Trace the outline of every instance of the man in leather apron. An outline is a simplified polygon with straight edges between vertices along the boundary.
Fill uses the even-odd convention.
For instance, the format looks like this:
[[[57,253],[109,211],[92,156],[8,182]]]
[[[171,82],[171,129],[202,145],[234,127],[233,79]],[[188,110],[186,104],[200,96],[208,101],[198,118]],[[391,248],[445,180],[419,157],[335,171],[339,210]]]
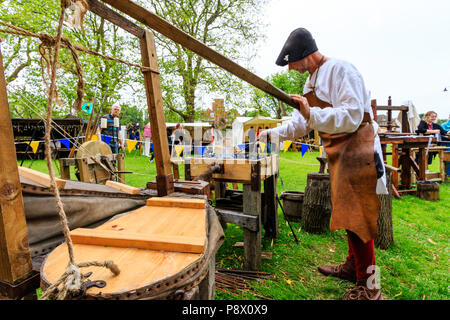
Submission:
[[[318,51],[316,44],[309,31],[299,27],[290,34],[275,64],[282,66],[288,65],[290,70],[295,70],[301,73],[310,72],[304,88],[304,95],[291,95],[292,99],[300,105],[300,110],[294,110],[292,120],[283,126],[262,132],[262,139],[275,135],[281,140],[298,138],[306,135],[312,130],[318,130],[328,159],[330,178],[332,205],[331,231],[339,229],[346,229],[347,233],[349,252],[346,261],[337,266],[318,266],[319,271],[324,275],[338,277],[353,282],[357,285],[348,291],[344,299],[364,299],[377,300],[382,299],[379,281],[375,281],[375,263],[374,240],[377,236],[377,220],[380,203],[377,193],[386,193],[384,165],[381,159],[381,147],[377,133],[378,126],[372,121],[373,116],[370,104],[370,97],[360,74],[353,65],[344,61],[326,57]]]

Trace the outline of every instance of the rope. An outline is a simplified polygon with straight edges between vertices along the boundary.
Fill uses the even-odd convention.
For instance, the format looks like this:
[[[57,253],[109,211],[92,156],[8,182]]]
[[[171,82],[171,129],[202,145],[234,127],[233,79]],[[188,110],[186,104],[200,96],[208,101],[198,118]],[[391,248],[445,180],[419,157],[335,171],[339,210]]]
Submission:
[[[72,241],[70,235],[70,230],[57,185],[56,184],[55,175],[51,159],[50,137],[51,129],[51,118],[53,106],[53,98],[55,90],[56,69],[61,41],[65,9],[71,4],[71,0],[61,0],[61,10],[54,51],[54,56],[51,67],[51,79],[47,112],[45,140],[45,148],[47,164],[51,181],[51,185],[54,192],[59,215],[63,229],[64,236],[67,244],[69,256],[69,262],[65,273],[52,285],[43,293],[41,299],[54,298],[62,300],[70,298],[79,295],[82,290],[82,283],[85,278],[81,273],[80,268],[94,265],[109,268],[114,275],[118,275],[120,271],[116,265],[112,261],[98,262],[97,261],[78,264],[75,263],[73,247]],[[62,283],[62,289],[58,289]]]
[[[150,71],[159,74],[159,71],[146,66],[144,66],[126,61],[119,58],[108,56],[90,49],[84,47],[78,44],[72,44],[70,40],[65,37],[61,37],[63,47],[71,45],[75,50],[80,51],[85,53],[103,58],[109,60],[117,62],[133,67],[139,68],[142,72],[146,72]],[[16,26],[0,21],[0,25],[13,29],[14,31],[4,29],[0,29],[0,33],[14,34],[14,35],[34,37],[39,39],[43,42],[46,47],[53,47],[56,42],[56,38],[48,34],[44,33],[34,33]]]

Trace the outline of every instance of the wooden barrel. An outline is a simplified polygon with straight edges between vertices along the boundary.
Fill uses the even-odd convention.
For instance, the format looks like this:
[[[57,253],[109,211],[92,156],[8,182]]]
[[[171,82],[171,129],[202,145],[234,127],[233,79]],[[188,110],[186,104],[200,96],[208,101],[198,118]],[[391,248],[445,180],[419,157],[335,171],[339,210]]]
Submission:
[[[439,199],[439,185],[437,182],[429,181],[418,181],[417,184],[417,194],[419,198],[429,201],[438,201]]]
[[[332,210],[330,180],[328,173],[309,173],[307,179],[307,184],[305,191],[302,209],[302,227],[304,231],[317,234],[328,232],[329,230]]]
[[[294,222],[298,222],[301,221],[303,201],[304,197],[304,193],[296,191],[284,191],[280,196],[280,198],[283,202],[283,208],[286,216],[286,220]]]

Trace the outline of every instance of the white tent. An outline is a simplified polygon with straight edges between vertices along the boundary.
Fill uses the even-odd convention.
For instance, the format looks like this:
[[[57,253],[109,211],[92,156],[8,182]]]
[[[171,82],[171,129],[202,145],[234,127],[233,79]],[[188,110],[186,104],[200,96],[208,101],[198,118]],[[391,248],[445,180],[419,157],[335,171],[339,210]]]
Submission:
[[[234,146],[244,143],[248,140],[247,132],[252,125],[256,132],[260,126],[264,130],[266,127],[271,128],[277,127],[283,121],[280,119],[274,119],[267,117],[259,116],[254,117],[238,117],[233,121],[232,126],[232,132],[233,142],[232,140]]]

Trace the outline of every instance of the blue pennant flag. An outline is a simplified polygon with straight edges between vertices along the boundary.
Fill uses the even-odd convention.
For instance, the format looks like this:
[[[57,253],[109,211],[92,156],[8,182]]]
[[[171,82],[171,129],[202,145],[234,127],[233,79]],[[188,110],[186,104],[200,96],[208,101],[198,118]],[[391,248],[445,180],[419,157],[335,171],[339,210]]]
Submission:
[[[68,149],[70,149],[70,140],[68,139],[58,139],[58,141],[59,141]]]
[[[101,135],[101,140],[107,144],[109,145],[110,141],[111,141],[112,137],[104,135]]]
[[[239,144],[238,147],[240,150],[241,151],[245,149],[246,148],[246,144]]]
[[[84,103],[82,106],[82,110],[86,112],[87,114],[91,114],[93,107],[93,103],[89,102],[90,103]]]
[[[308,149],[309,147],[309,145],[303,144],[302,143],[301,148],[302,158]]]
[[[202,156],[203,156],[206,150],[206,146],[197,146],[195,147],[197,151],[197,153],[195,154]]]

